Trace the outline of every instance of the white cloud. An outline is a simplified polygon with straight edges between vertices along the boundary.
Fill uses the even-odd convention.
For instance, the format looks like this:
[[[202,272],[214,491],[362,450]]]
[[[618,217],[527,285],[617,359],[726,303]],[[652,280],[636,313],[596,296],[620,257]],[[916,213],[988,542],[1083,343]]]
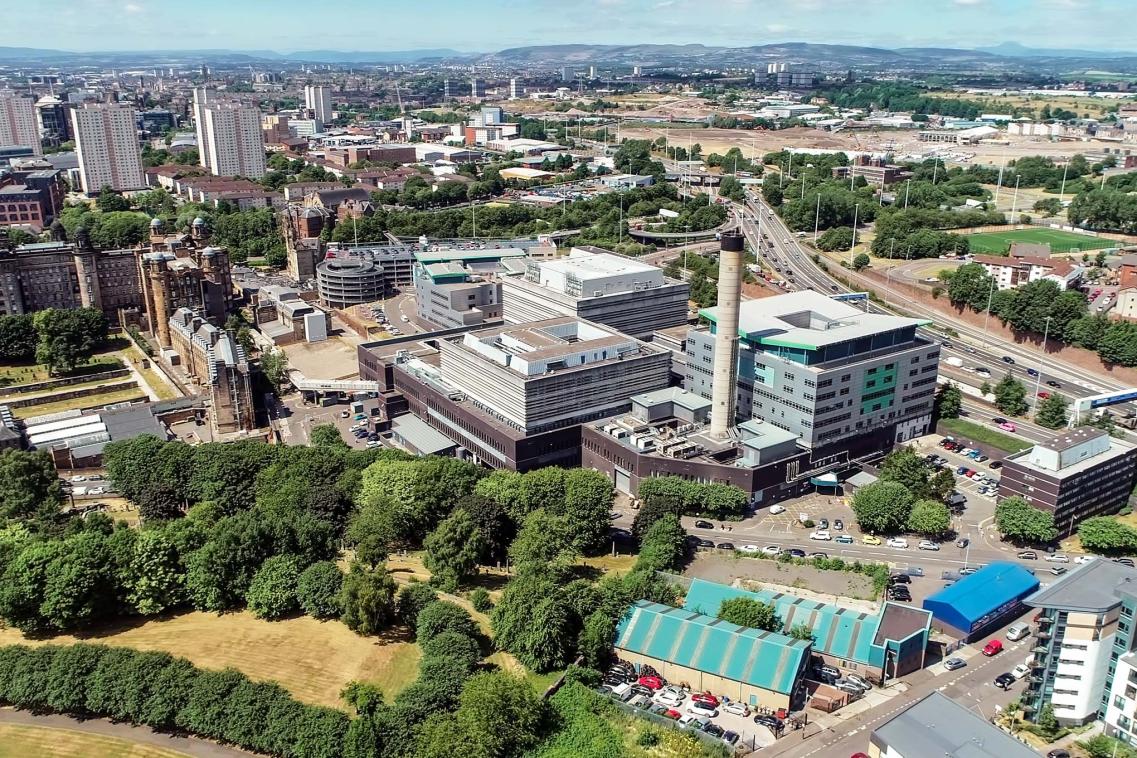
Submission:
[[[977,6],[983,4],[986,0],[952,0],[956,5],[963,6]]]
[[[777,34],[787,32],[790,28],[788,25],[779,23],[773,23],[765,25],[766,30],[771,33]]]
[[[123,6],[123,10],[127,13],[131,13],[134,14],[143,12],[144,8],[140,5],[136,3],[128,3]]]

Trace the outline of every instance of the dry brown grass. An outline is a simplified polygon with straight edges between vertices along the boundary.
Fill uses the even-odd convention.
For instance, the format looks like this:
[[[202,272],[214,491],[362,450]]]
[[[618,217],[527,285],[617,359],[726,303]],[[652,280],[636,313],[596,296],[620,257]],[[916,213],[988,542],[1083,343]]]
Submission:
[[[306,616],[274,622],[258,620],[247,612],[220,615],[192,612],[167,618],[147,621],[136,625],[93,631],[81,640],[148,650],[162,650],[188,659],[200,667],[212,669],[235,668],[255,680],[275,680],[302,702],[344,708],[338,694],[349,681],[359,680],[377,684],[389,699],[416,678],[420,651],[407,636],[398,633],[386,638],[360,637],[338,621],[322,622]],[[0,630],[0,644],[44,644],[26,639],[15,629]],[[80,641],[78,637],[63,634],[49,642],[68,644]]]
[[[106,736],[89,734],[65,729],[8,725],[0,725],[0,758],[181,758],[187,754],[154,746],[134,743]]]

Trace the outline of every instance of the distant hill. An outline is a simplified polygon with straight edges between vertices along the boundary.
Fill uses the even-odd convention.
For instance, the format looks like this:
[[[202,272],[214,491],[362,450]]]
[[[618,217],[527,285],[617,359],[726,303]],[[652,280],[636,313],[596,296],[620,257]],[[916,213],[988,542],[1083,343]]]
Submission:
[[[983,52],[1004,57],[1063,58],[1096,58],[1109,59],[1125,57],[1136,57],[1137,53],[1118,51],[1067,49],[1030,48],[1015,42],[1005,42],[998,45],[984,48],[976,48],[976,52]]]

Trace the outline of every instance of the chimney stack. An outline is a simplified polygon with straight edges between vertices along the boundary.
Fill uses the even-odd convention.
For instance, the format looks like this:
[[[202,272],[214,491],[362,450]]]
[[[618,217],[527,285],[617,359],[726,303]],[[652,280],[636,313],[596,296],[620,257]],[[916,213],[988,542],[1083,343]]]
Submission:
[[[710,432],[712,437],[725,439],[736,422],[737,372],[739,341],[739,311],[744,260],[744,239],[739,232],[724,232],[721,237],[718,286],[717,318],[713,369],[711,423]]]

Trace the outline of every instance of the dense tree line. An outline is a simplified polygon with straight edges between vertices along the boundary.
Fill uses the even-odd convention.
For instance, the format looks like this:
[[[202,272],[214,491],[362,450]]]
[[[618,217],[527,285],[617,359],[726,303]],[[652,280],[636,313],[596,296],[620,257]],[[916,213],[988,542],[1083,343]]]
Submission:
[[[1093,189],[1076,195],[1067,210],[1067,215],[1071,224],[1097,230],[1130,233],[1137,232],[1137,197],[1128,191],[1108,187],[1104,189]]]
[[[966,236],[949,233],[941,230],[993,224],[1001,224],[1007,221],[1001,213],[974,210],[964,211],[941,210],[929,207],[911,207],[905,209],[894,206],[881,212],[876,221],[872,252],[878,257],[911,258],[928,258],[948,254],[967,255],[971,250]]]
[[[637,520],[646,514],[668,509],[678,515],[699,515],[722,519],[742,517],[749,503],[749,498],[743,490],[735,486],[718,483],[701,483],[674,476],[646,478],[640,485],[638,496],[643,502]]]
[[[108,338],[108,322],[102,311],[96,308],[57,309],[49,308],[32,314],[0,316],[0,362],[24,362],[34,360],[45,365],[52,374],[67,373],[83,362],[95,349],[105,344]]]
[[[1045,332],[1050,339],[1075,345],[1097,352],[1104,362],[1125,366],[1137,366],[1137,324],[1126,321],[1114,321],[1101,314],[1089,314],[1085,296],[1077,290],[1060,290],[1056,283],[1048,280],[1038,280],[1015,288],[999,290],[982,265],[971,263],[960,267],[948,275],[948,295],[952,304],[982,313],[990,306],[990,311],[1007,325],[1017,330],[1041,335]],[[1046,325],[1050,318],[1048,332]]]
[[[843,109],[864,109],[872,111],[905,111],[921,114],[934,114],[971,119],[978,117],[985,110],[985,105],[978,101],[933,96],[930,90],[906,84],[892,82],[886,83],[858,82],[823,88],[817,92],[816,96],[824,98],[833,106]]]
[[[197,668],[188,660],[157,651],[144,651],[78,643],[70,646],[48,645],[33,647],[16,645],[0,648],[0,702],[29,710],[69,714],[79,717],[102,717],[168,732],[181,732],[229,743],[257,752],[293,758],[337,758],[343,755],[344,740],[352,724],[348,716],[338,710],[299,703],[276,683],[252,681],[236,670],[208,671]]]

